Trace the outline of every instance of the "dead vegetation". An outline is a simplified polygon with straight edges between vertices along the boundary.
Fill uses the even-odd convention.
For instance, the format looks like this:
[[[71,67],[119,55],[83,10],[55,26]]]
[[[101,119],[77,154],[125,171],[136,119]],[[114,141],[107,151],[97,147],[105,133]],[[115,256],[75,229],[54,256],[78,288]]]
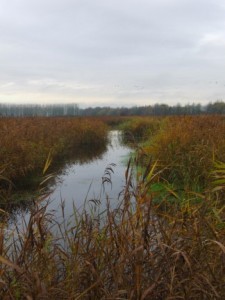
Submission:
[[[129,164],[125,174],[126,184],[120,196],[120,203],[116,209],[112,209],[108,200],[107,210],[103,213],[97,213],[87,207],[80,211],[75,208],[69,220],[55,220],[53,215],[47,210],[47,206],[39,204],[38,198],[23,232],[20,226],[16,226],[13,232],[8,232],[4,219],[3,210],[0,237],[0,258],[1,266],[0,295],[1,299],[131,299],[139,300],[150,299],[225,299],[225,216],[223,200],[216,190],[200,194],[194,193],[187,194],[182,200],[171,190],[167,192],[158,204],[154,204],[154,193],[149,192],[149,185],[159,176],[153,164],[149,164],[145,171],[141,173],[137,172],[140,162],[140,153],[137,154]],[[174,202],[167,201],[168,197],[174,197]],[[110,175],[110,168],[106,174]],[[105,180],[105,184],[110,181]]]

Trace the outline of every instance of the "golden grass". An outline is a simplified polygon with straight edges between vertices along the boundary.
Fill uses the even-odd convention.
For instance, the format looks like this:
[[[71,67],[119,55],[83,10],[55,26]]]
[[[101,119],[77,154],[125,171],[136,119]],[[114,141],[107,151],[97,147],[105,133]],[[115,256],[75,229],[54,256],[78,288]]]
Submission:
[[[145,143],[143,147],[145,153],[155,161],[157,160],[161,169],[165,167],[164,176],[170,183],[174,183],[181,188],[194,189],[207,186],[210,180],[210,172],[213,166],[215,160],[225,161],[225,118],[222,116],[180,116],[178,117],[170,117],[164,118],[161,122],[160,130],[156,131],[155,136],[149,135],[145,136]]]
[[[4,169],[4,176],[13,181],[14,183],[21,180],[26,176],[36,172],[41,174],[46,160],[50,152],[53,163],[57,163],[60,160],[72,154],[76,154],[83,146],[87,145],[94,149],[101,146],[106,142],[107,134],[106,125],[99,120],[92,118],[53,118],[36,117],[32,118],[0,118],[0,144],[1,142],[0,152],[1,170]]]
[[[70,221],[66,220],[59,224],[46,210],[45,206],[35,205],[24,233],[12,235],[9,242],[9,235],[2,222],[0,238],[0,256],[1,268],[0,299],[132,299],[136,300],[153,299],[225,299],[225,225],[224,221],[225,213],[224,208],[213,193],[193,195],[184,201],[171,205],[167,204],[167,211],[161,210],[161,205],[157,206],[153,204],[153,195],[148,192],[148,182],[154,174],[154,166],[149,166],[145,177],[141,176],[133,183],[131,164],[129,164],[126,174],[126,183],[120,203],[116,209],[111,209],[109,202],[105,214],[97,214],[87,209],[79,212],[75,209]],[[133,169],[139,163],[139,159],[135,158]],[[192,201],[194,197],[202,199],[198,203]],[[57,227],[59,234],[55,234]]]
[[[1,211],[2,220],[0,230],[0,299],[7,299],[108,299],[129,299],[133,300],[156,299],[225,299],[225,230],[224,181],[225,165],[221,162],[213,162],[215,156],[223,162],[224,132],[224,117],[209,117],[187,117],[167,118],[162,121],[144,147],[139,149],[128,165],[125,175],[126,183],[120,197],[120,201],[116,209],[112,209],[107,195],[101,200],[108,202],[105,213],[98,213],[98,200],[93,210],[88,207],[79,212],[75,207],[70,219],[59,221],[41,204],[39,198],[34,204],[30,218],[26,224],[24,233],[18,225],[12,233],[7,230],[6,213]],[[204,182],[202,194],[190,190],[191,181],[181,181],[185,174],[197,184]],[[173,178],[178,178],[176,184],[189,182],[189,188],[180,193],[172,188]],[[110,183],[110,167],[106,173],[109,178],[103,178],[103,183]],[[149,162],[146,168],[142,165],[147,157]],[[148,136],[144,130],[145,142]],[[62,205],[62,217],[64,214],[64,205]],[[164,167],[170,167],[165,172]],[[202,180],[196,182],[196,177]]]
[[[123,123],[120,126],[121,131],[122,129],[124,141],[129,143],[133,144],[134,147],[136,147],[138,143],[145,141],[149,139],[156,134],[159,130],[163,123],[163,118],[161,117],[148,117],[145,116],[141,117],[131,117],[124,119]]]

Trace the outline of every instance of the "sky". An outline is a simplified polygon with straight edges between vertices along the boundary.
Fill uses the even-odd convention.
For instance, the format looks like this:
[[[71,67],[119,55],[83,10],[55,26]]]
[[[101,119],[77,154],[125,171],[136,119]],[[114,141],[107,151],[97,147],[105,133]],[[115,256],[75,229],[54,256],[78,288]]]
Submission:
[[[224,100],[225,90],[225,0],[219,0],[0,0],[0,103],[33,103],[38,104],[57,103],[77,103],[80,107],[95,106],[118,106],[151,105],[157,103],[165,103],[169,105],[195,103],[204,104],[218,100]]]

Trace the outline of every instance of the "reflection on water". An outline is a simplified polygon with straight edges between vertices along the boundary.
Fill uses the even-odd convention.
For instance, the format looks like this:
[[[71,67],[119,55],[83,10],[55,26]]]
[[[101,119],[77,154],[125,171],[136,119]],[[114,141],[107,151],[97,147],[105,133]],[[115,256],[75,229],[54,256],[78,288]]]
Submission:
[[[88,164],[97,159],[101,159],[102,155],[107,151],[107,142],[101,144],[92,148],[83,146],[74,153],[70,154],[68,159],[63,161],[59,161],[54,168],[52,172],[53,174],[57,174],[57,176],[50,176],[50,179],[48,179],[48,185],[45,190],[45,198],[49,199],[48,195],[59,183],[58,178],[61,178],[62,174],[67,173],[67,169],[72,165],[78,164],[79,165],[84,164]],[[20,190],[15,193],[8,195],[7,196],[7,192],[5,196],[1,192],[0,210],[5,211],[7,216],[10,216],[9,223],[14,223],[18,221],[28,214],[34,208],[34,204],[37,199],[40,195],[40,191],[36,191],[29,187],[26,191]],[[0,215],[0,221],[6,217],[5,215]]]
[[[65,214],[69,216],[73,211],[73,202],[77,208],[84,206],[83,205],[85,200],[100,199],[102,203],[105,201],[107,195],[109,200],[115,203],[125,183],[124,176],[126,165],[126,160],[131,150],[126,146],[122,145],[120,138],[121,138],[120,131],[111,131],[109,134],[109,143],[107,147],[107,151],[99,158],[87,163],[81,163],[83,164],[76,163],[68,165],[64,173],[60,176],[57,184],[53,187],[54,191],[50,197],[51,201],[48,208],[53,209],[57,212],[62,201],[65,201]],[[105,184],[105,189],[103,194],[102,178],[104,175],[105,170],[110,164],[113,171],[111,174],[112,185],[108,184]]]
[[[101,159],[102,155],[107,151],[107,143],[104,142],[103,144],[97,146],[92,147],[88,147],[85,145],[83,145],[79,150],[78,148],[74,154],[73,152],[67,161],[64,160],[63,163],[63,169],[64,171],[67,167],[67,165],[76,164],[84,164],[84,163],[88,164],[97,159]]]
[[[78,208],[82,207],[86,201],[99,199],[102,203],[101,208],[103,209],[106,198],[106,194],[112,205],[116,204],[119,194],[125,184],[124,174],[125,172],[127,158],[130,152],[130,148],[121,144],[121,135],[119,131],[111,131],[109,134],[109,142],[107,146],[102,145],[102,148],[97,151],[95,149],[89,148],[84,151],[84,149],[80,149],[80,153],[76,153],[76,158],[67,162],[58,175],[51,184],[50,188],[53,192],[46,198],[49,201],[48,210],[53,211],[57,217],[61,216],[61,207],[63,201],[64,203],[64,213],[67,218],[72,214],[74,205]],[[28,217],[28,212],[32,207],[32,201],[26,201],[21,203],[21,207],[12,206],[11,215],[11,221],[14,222],[21,219],[22,216]],[[106,183],[103,191],[102,180],[105,170],[109,164],[113,171],[110,170],[112,185]]]

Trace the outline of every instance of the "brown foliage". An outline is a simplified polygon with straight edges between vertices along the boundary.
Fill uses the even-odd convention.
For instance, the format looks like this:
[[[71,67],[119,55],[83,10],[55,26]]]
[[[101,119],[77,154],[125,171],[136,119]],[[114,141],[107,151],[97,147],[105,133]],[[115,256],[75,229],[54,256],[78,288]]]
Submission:
[[[84,145],[89,145],[92,147],[96,147],[105,142],[107,134],[106,126],[100,120],[89,118],[52,118],[37,117],[33,118],[0,118],[0,153],[1,169],[4,169],[4,175],[9,179],[15,182],[28,174],[32,172],[37,172],[41,173],[50,151],[54,163],[73,152],[75,152]]]
[[[152,156],[155,160],[159,160],[161,167],[167,167],[167,171],[163,175],[171,182],[175,182],[183,186],[192,187],[200,185],[201,186],[205,186],[208,182],[210,170],[213,168],[214,157],[218,160],[225,161],[225,118],[222,116],[180,116],[178,117],[169,117],[163,120],[163,125],[161,129],[155,136],[150,138],[147,144],[144,148],[147,154]]]
[[[36,206],[32,213],[24,233],[18,228],[19,234],[11,237],[11,245],[8,239],[7,232],[3,226],[1,232],[2,241],[0,261],[1,265],[0,299],[131,299],[135,300],[154,299],[224,299],[225,295],[224,275],[225,271],[225,243],[224,208],[218,207],[212,194],[205,195],[197,195],[203,200],[197,203],[187,200],[172,206],[167,203],[167,211],[162,211],[160,207],[153,204],[153,196],[147,192],[148,181],[138,180],[136,186],[133,182],[131,164],[129,164],[126,174],[126,185],[123,191],[123,197],[117,209],[111,209],[109,203],[105,214],[95,214],[88,209],[81,212],[74,210],[74,214],[69,222],[65,220],[60,224],[46,211],[46,207]],[[57,227],[60,236],[56,234]],[[54,223],[56,228],[51,228]]]

